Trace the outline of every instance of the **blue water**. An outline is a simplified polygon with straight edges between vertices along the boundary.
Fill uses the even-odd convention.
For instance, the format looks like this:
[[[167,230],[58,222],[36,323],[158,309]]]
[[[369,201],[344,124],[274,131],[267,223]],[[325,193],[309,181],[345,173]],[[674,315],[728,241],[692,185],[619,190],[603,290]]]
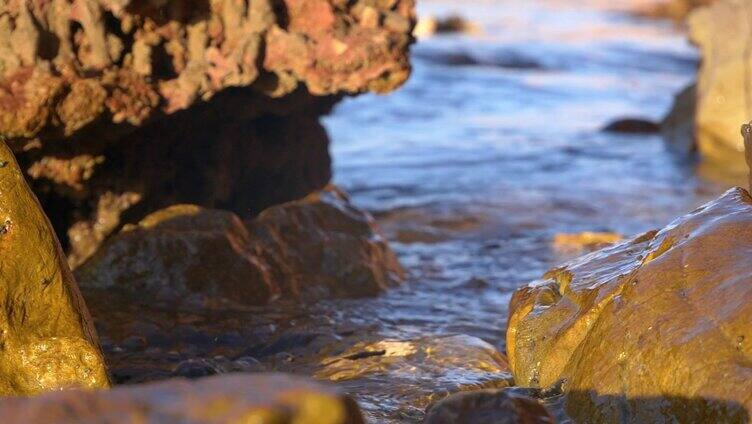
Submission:
[[[697,175],[695,165],[668,152],[659,135],[613,135],[600,130],[613,119],[630,116],[659,121],[671,106],[673,95],[694,78],[698,57],[681,31],[670,23],[637,19],[625,14],[593,7],[585,9],[579,1],[503,0],[467,2],[424,1],[420,6],[421,15],[445,15],[455,10],[484,28],[478,35],[443,35],[422,40],[413,47],[414,74],[403,88],[387,96],[367,95],[344,101],[324,123],[331,134],[336,183],[348,191],[356,204],[372,212],[411,274],[409,283],[376,299],[331,302],[327,307],[338,311],[334,320],[368,328],[370,338],[404,338],[436,334],[465,333],[485,339],[503,351],[509,299],[514,290],[576,253],[555,248],[551,240],[558,233],[606,231],[629,235],[660,227],[724,191],[727,185],[704,180]],[[368,387],[360,387],[358,397],[368,411],[398,407],[381,399],[369,401]]]

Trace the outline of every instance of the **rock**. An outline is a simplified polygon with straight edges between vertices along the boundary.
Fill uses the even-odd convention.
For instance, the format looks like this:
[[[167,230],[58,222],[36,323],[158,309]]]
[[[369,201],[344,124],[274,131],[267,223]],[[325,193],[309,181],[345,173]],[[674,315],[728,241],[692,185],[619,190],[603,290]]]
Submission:
[[[667,116],[663,120],[661,124],[661,132],[670,150],[683,157],[691,157],[696,153],[697,149],[694,126],[695,119],[696,97],[696,84],[692,83],[675,96],[674,102],[672,108]]]
[[[714,3],[710,6],[696,10],[688,19],[691,40],[700,47],[702,60],[697,82],[694,108],[691,94],[687,90],[677,99],[677,105],[667,119],[669,132],[669,140],[682,151],[692,150],[684,146],[694,141],[702,159],[713,167],[722,169],[729,174],[745,174],[746,170],[741,140],[739,136],[739,126],[747,121],[752,110],[752,76],[748,71],[749,51],[749,34],[752,30],[752,23],[748,18],[752,5],[748,2],[736,0],[722,0]],[[687,136],[687,122],[693,122],[692,137]]]
[[[746,422],[752,409],[752,371],[748,359],[752,353],[752,274],[748,265],[752,248],[752,197],[742,188],[733,188],[719,198],[676,220],[661,231],[652,231],[586,256],[548,272],[544,278],[518,290],[511,301],[507,348],[515,382],[521,386],[545,388],[563,380],[567,412],[578,422]]]
[[[742,125],[741,129],[741,133],[744,140],[745,152],[745,157],[746,163],[748,167],[748,184],[747,186],[749,190],[752,190],[752,120],[750,123]]]
[[[414,17],[414,0],[371,1],[311,0],[98,0],[28,2],[13,0],[0,3],[0,135],[7,136],[35,192],[53,220],[53,224],[75,267],[84,261],[102,241],[128,223],[136,223],[148,213],[176,203],[194,203],[205,207],[229,209],[248,218],[269,206],[298,198],[327,185],[331,175],[325,130],[318,121],[343,95],[394,90],[410,76],[408,54]]]
[[[31,398],[7,398],[0,401],[0,413],[6,422],[29,423],[66,423],[89,422],[127,423],[142,422],[176,423],[219,423],[242,422],[256,423],[345,424],[360,424],[364,422],[356,404],[352,399],[332,389],[299,377],[272,373],[268,374],[232,374],[205,378],[197,380],[174,379],[162,382],[142,385],[121,386],[107,391],[72,391],[53,393]]]
[[[413,31],[413,35],[417,38],[426,38],[436,34],[464,33],[465,34],[477,34],[483,31],[478,24],[469,21],[460,15],[451,15],[441,18],[431,16],[419,19]]]
[[[565,251],[572,251],[593,250],[604,247],[622,240],[622,235],[610,232],[583,232],[574,234],[564,233],[559,233],[554,236],[553,243],[555,249]]]
[[[315,378],[337,382],[339,386],[357,391],[363,384],[369,387],[368,394],[360,394],[358,399],[363,409],[377,422],[384,421],[385,417],[378,415],[386,412],[397,413],[398,405],[385,405],[381,400],[399,398],[401,403],[416,409],[413,414],[422,416],[422,409],[431,403],[459,391],[507,387],[512,383],[506,358],[491,345],[477,338],[464,335],[438,337],[427,337],[411,340],[384,340],[373,343],[362,342],[353,346],[338,356],[325,359],[316,373]]]
[[[100,388],[110,385],[95,330],[77,285],[65,261],[58,241],[36,198],[27,185],[12,153],[0,138],[0,259],[0,332],[2,339],[0,362],[0,395],[28,395],[71,387]]]
[[[269,208],[246,225],[233,212],[204,209],[194,205],[176,205],[149,215],[136,226],[127,227],[109,241],[87,262],[75,272],[84,288],[124,290],[142,295],[148,293],[158,298],[178,301],[196,293],[211,299],[223,298],[246,304],[264,303],[277,298],[313,300],[332,297],[357,297],[374,295],[389,287],[397,285],[404,279],[404,271],[379,231],[370,215],[353,207],[345,195],[334,186],[301,199]]]
[[[638,9],[638,15],[654,18],[671,19],[681,23],[694,9],[709,5],[717,0],[664,0],[657,2],[648,2],[648,6]]]
[[[603,132],[613,133],[636,134],[652,134],[660,132],[660,126],[654,122],[641,118],[623,118],[612,121],[603,128]]]
[[[487,389],[477,391],[463,392],[452,395],[430,407],[423,424],[463,424],[467,423],[480,424],[552,424],[556,421],[540,401],[523,395],[509,389]]]

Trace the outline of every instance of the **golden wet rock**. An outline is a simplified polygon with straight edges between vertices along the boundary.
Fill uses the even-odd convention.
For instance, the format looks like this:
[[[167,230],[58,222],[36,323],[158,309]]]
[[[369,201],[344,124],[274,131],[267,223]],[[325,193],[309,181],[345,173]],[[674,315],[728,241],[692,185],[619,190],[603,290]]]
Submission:
[[[362,342],[351,347],[340,355],[323,360],[320,369],[315,373],[315,378],[336,382],[353,393],[360,393],[359,387],[368,387],[368,393],[359,397],[360,404],[366,413],[379,414],[385,410],[402,408],[409,404],[419,415],[426,406],[453,393],[466,390],[507,387],[513,383],[506,358],[491,345],[478,338],[465,335],[427,337],[411,340],[384,340],[373,343]],[[394,401],[395,405],[384,405]],[[373,415],[374,419],[384,418]]]
[[[604,247],[622,240],[622,235],[610,232],[583,232],[579,233],[561,233],[554,235],[553,244],[557,250],[570,251],[574,251],[589,250]]]
[[[122,386],[106,391],[51,393],[31,398],[13,398],[0,401],[0,414],[4,421],[33,424],[56,423],[104,422],[116,424],[153,422],[158,423],[229,423],[308,424],[360,424],[364,422],[356,404],[352,399],[330,388],[303,378],[280,374],[233,374],[211,377],[193,381],[178,379],[144,385]]]
[[[370,215],[353,207],[345,195],[333,186],[299,200],[271,207],[246,224],[231,212],[203,208],[193,205],[176,205],[156,212],[143,219],[138,225],[125,227],[122,232],[110,240],[88,261],[75,272],[83,288],[127,290],[136,293],[150,293],[164,299],[180,300],[192,294],[199,294],[210,299],[222,298],[248,304],[259,304],[282,297],[309,300],[328,297],[354,297],[374,295],[391,286],[397,285],[404,279],[404,271],[379,231]]]
[[[47,218],[25,180],[9,148],[0,139],[0,312],[0,395],[26,395],[73,386],[89,388],[105,387],[109,384],[104,362],[99,347],[97,337],[86,307],[64,258],[58,241]]]
[[[512,299],[506,346],[516,383],[522,386],[546,388],[563,380],[567,412],[578,422],[748,422],[752,408],[752,349],[752,274],[749,263],[752,252],[752,197],[742,188],[733,188],[719,198],[678,219],[660,231],[650,232],[585,256],[547,273],[544,278],[518,290]]]

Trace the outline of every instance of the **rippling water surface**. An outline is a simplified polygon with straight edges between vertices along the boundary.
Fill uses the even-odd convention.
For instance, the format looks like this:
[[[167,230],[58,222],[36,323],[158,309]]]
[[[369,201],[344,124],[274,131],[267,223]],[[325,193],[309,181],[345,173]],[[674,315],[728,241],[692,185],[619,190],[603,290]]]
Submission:
[[[463,333],[480,337],[503,350],[508,302],[515,288],[541,275],[545,270],[572,255],[552,248],[554,234],[587,231],[610,231],[628,235],[659,227],[723,191],[724,186],[700,180],[692,167],[669,154],[658,135],[613,135],[599,131],[609,120],[632,115],[660,121],[676,93],[693,78],[698,57],[681,32],[668,23],[640,20],[596,7],[584,8],[581,1],[503,1],[462,3],[460,11],[456,2],[424,1],[418,10],[425,15],[444,15],[455,10],[484,27],[484,33],[472,36],[442,35],[419,42],[413,49],[414,75],[402,90],[387,96],[368,95],[343,102],[325,122],[331,134],[336,183],[350,192],[355,203],[372,211],[412,275],[408,284],[377,299],[330,304],[341,322],[368,323],[374,337],[406,338],[421,335]]]
[[[336,183],[348,190],[357,206],[371,210],[411,275],[407,284],[375,298],[302,304],[277,303],[259,307],[223,307],[216,310],[176,310],[174,305],[154,306],[152,301],[113,309],[113,293],[87,298],[95,317],[106,315],[113,328],[103,329],[105,348],[117,382],[124,383],[169,377],[177,365],[179,375],[198,376],[207,373],[259,368],[314,375],[348,375],[347,362],[338,362],[333,373],[321,370],[323,363],[355,345],[389,339],[370,353],[356,352],[350,356],[378,368],[391,360],[392,374],[338,382],[355,396],[373,422],[419,422],[427,399],[438,390],[484,384],[494,379],[494,355],[472,359],[470,355],[489,346],[465,336],[438,338],[458,334],[479,337],[503,352],[508,304],[514,289],[538,277],[548,269],[578,253],[558,251],[551,241],[558,232],[605,231],[629,235],[659,227],[722,192],[727,187],[699,179],[693,166],[671,156],[658,135],[613,135],[599,130],[613,119],[633,115],[658,121],[671,105],[673,95],[693,78],[698,57],[679,31],[667,23],[639,20],[597,7],[607,1],[481,0],[461,2],[461,13],[484,28],[483,34],[469,36],[438,36],[418,43],[413,50],[414,74],[404,88],[387,96],[367,95],[344,101],[325,122],[332,139]],[[448,14],[460,2],[420,1],[421,14]],[[149,347],[144,352],[139,340],[126,335],[148,333]],[[399,358],[409,354],[419,360],[416,364]],[[176,327],[156,328],[164,322],[178,322]],[[132,323],[135,313],[146,323]],[[475,370],[462,371],[471,362]]]

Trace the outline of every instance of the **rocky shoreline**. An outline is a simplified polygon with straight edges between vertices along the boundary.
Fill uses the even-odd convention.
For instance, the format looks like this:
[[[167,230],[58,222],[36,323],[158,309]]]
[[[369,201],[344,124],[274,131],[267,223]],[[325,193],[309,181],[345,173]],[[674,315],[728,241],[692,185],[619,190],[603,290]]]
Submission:
[[[403,287],[408,275],[373,218],[331,182],[329,138],[319,119],[347,95],[394,90],[407,79],[415,13],[412,0],[264,0],[238,1],[79,0],[42,2],[10,1],[0,7],[0,245],[0,351],[0,410],[9,422],[229,422],[308,423],[422,422],[429,424],[595,422],[745,422],[750,420],[750,280],[746,269],[752,197],[738,187],[660,229],[625,239],[613,232],[557,233],[552,245],[565,252],[592,252],[555,268],[514,293],[509,310],[506,350],[464,333],[392,338],[369,332],[366,316],[345,324],[334,318],[340,311],[324,302],[337,299],[367,299]],[[721,163],[735,173],[748,172],[741,147],[752,145],[749,127],[739,135],[743,93],[728,94],[726,83],[742,69],[741,42],[722,29],[747,7],[731,0],[692,13],[690,28],[704,55],[694,106],[686,106],[687,91],[662,127],[678,151],[699,151],[704,161]],[[718,33],[740,42],[718,45]],[[466,285],[481,287],[489,283],[473,278]],[[718,108],[718,95],[728,100]]]

